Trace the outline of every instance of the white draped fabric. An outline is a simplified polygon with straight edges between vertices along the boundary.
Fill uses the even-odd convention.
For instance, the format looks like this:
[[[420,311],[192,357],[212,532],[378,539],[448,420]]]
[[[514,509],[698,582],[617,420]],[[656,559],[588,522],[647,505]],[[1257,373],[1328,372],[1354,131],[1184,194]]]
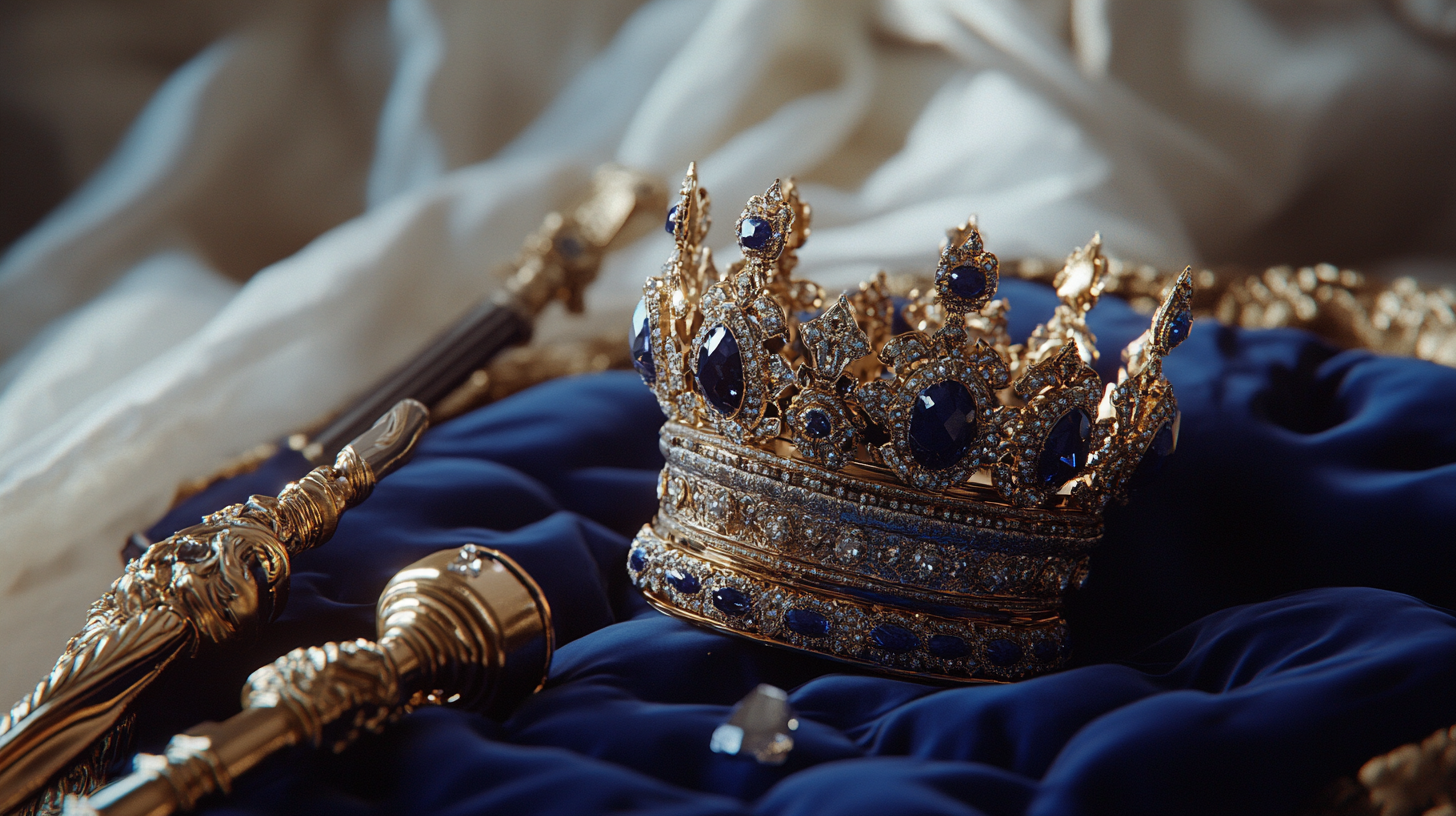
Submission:
[[[163,81],[103,167],[0,258],[0,634],[0,697],[16,698],[44,673],[93,600],[119,572],[123,537],[160,517],[180,482],[209,475],[244,450],[311,424],[396,366],[498,284],[491,274],[547,212],[579,193],[594,166],[613,160],[660,174],[672,189],[692,159],[724,222],[777,177],[797,176],[814,208],[814,235],[801,255],[803,273],[831,286],[849,285],[879,269],[929,269],[944,229],[975,212],[998,255],[1060,257],[1099,230],[1112,254],[1167,266],[1204,262],[1346,261],[1374,268],[1449,268],[1456,256],[1456,51],[1411,32],[1380,4],[1325,3],[920,0],[788,2],[761,0],[482,4],[396,0],[389,4],[285,3],[260,7]],[[588,298],[589,312],[622,318],[668,249],[657,232],[611,255]],[[725,259],[737,253],[722,227],[712,236]]]

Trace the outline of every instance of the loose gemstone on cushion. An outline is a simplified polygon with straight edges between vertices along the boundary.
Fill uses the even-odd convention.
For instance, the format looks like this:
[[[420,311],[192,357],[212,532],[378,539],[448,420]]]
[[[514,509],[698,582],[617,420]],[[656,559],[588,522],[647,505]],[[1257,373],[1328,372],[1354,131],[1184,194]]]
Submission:
[[[1174,315],[1168,325],[1167,336],[1169,350],[1178,347],[1187,337],[1191,328],[1192,319],[1190,311],[1184,307]]]
[[[665,231],[670,235],[675,235],[676,218],[678,210],[678,205],[674,205],[668,210],[665,227]]]
[[[681,593],[688,594],[696,594],[700,588],[700,583],[697,577],[678,568],[671,568],[666,571],[665,576],[669,584]]]
[[[724,614],[731,617],[741,617],[747,614],[752,606],[749,599],[743,592],[731,587],[722,587],[715,590],[712,594],[712,604]]]
[[[651,334],[650,315],[644,298],[638,302],[632,317],[631,352],[633,366],[648,385],[652,385],[656,379],[655,365],[651,345]]]
[[[960,637],[945,635],[934,635],[929,639],[928,650],[933,656],[943,659],[957,659],[968,655],[970,651],[969,645]]]
[[[1164,422],[1154,435],[1128,482],[1129,487],[1133,489],[1141,488],[1152,481],[1162,469],[1167,457],[1173,452],[1175,445],[1172,422]]]
[[[930,470],[941,470],[957,464],[967,453],[975,437],[975,403],[970,393],[962,383],[952,380],[946,380],[927,387],[916,398],[910,417],[909,440],[912,455],[919,464]]]
[[[699,352],[697,364],[696,376],[701,393],[715,409],[725,416],[731,416],[737,413],[742,406],[744,390],[743,362],[738,343],[731,330],[723,325],[716,325],[709,330]]]
[[[987,273],[973,263],[953,268],[944,273],[947,287],[953,295],[968,300],[974,300],[980,297],[985,293],[987,284]]]
[[[830,625],[829,620],[818,612],[806,609],[790,609],[786,616],[787,625],[793,631],[801,635],[814,638],[823,637],[829,635]]]
[[[886,651],[894,653],[904,653],[915,649],[919,644],[918,638],[908,630],[902,627],[891,624],[881,624],[872,631],[871,638],[875,645]]]
[[[773,237],[772,225],[766,220],[755,217],[748,217],[743,220],[739,229],[739,243],[744,249],[759,250],[769,245]]]
[[[1045,439],[1038,463],[1038,478],[1045,488],[1057,488],[1074,477],[1081,468],[1085,466],[1090,452],[1091,420],[1087,413],[1079,408],[1073,408],[1059,418]]]
[[[811,438],[820,439],[828,437],[832,429],[831,421],[828,415],[824,410],[817,408],[812,408],[803,415],[805,434]]]
[[[986,647],[986,658],[992,664],[999,667],[1007,667],[1015,664],[1021,660],[1023,652],[1021,647],[1013,641],[1005,639],[996,639],[989,642]]]
[[[629,555],[628,565],[633,572],[640,572],[646,567],[646,556],[644,551],[640,548],[634,548]]]

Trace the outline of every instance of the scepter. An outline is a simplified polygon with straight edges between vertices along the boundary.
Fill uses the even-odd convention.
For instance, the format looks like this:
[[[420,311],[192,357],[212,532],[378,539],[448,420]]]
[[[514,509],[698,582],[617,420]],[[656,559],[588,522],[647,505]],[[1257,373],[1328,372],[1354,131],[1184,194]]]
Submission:
[[[428,424],[428,409],[414,400],[403,400],[339,452],[333,464],[317,467],[273,497],[257,495],[205,517],[202,521],[150,546],[90,609],[82,631],[70,640],[50,674],[0,720],[0,812],[11,812],[51,781],[85,789],[96,770],[74,760],[115,727],[135,697],[175,659],[205,641],[225,643],[274,619],[285,599],[292,557],[322,544],[332,536],[342,513],[369,497],[377,481],[404,464]]]
[[[205,795],[230,792],[234,779],[277,751],[304,742],[341,751],[364,730],[376,731],[418,705],[445,704],[501,717],[545,682],[554,647],[550,609],[539,586],[513,559],[493,549],[469,544],[429,555],[393,576],[376,606],[378,641],[358,640],[295,650],[251,674],[242,692],[243,711],[221,723],[206,722],[172,738],[162,755],[138,754],[133,773],[86,797],[67,798],[64,813],[76,816],[161,816],[193,809]]]

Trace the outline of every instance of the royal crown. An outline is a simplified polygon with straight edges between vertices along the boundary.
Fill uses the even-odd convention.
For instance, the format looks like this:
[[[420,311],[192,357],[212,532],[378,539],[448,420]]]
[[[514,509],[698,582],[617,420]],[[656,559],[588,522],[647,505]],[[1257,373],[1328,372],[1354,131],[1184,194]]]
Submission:
[[[885,274],[830,302],[819,285],[790,276],[809,229],[810,212],[790,180],[750,199],[736,225],[743,258],[719,275],[706,246],[709,201],[691,166],[666,225],[676,245],[660,276],[649,278],[633,320],[633,362],[665,411],[659,514],[636,535],[627,569],[650,603],[669,614],[734,634],[892,672],[959,680],[1013,680],[1054,669],[1066,660],[1069,645],[1061,608],[1066,592],[1086,580],[1088,552],[1102,536],[1102,509],[1156,469],[1176,445],[1179,414],[1160,362],[1190,331],[1191,274],[1178,277],[1144,334],[1128,346],[1116,383],[1103,384],[1092,366],[1098,355],[1084,317],[1100,296],[1106,264],[1098,238],[1071,255],[1056,281],[1060,306],[1024,343],[1012,345],[1006,332],[1006,302],[995,299],[1000,270],[973,221],[950,230],[930,291],[893,295]]]

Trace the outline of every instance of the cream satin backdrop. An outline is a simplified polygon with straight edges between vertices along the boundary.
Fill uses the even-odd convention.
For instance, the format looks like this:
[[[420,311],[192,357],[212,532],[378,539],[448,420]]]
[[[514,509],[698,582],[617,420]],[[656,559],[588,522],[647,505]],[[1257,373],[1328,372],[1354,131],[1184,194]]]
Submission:
[[[1206,0],[1152,4],[923,0],[884,2],[439,3],[400,0],[391,4],[278,4],[197,54],[161,86],[102,169],[0,259],[0,489],[0,697],[15,699],[44,673],[93,600],[118,573],[122,538],[160,517],[180,482],[210,474],[244,450],[313,423],[409,356],[498,283],[490,274],[547,211],[580,191],[593,166],[611,159],[660,174],[673,185],[693,159],[724,223],[776,177],[798,176],[814,209],[814,234],[802,256],[804,275],[845,287],[880,269],[929,269],[943,229],[977,212],[995,253],[1060,257],[1099,230],[1113,254],[1172,267],[1207,260],[1314,260],[1312,247],[1375,263],[1452,260],[1456,72],[1449,51],[1415,37],[1379,6],[1335,3],[1299,8]],[[621,321],[668,247],[657,233],[608,257],[588,310]],[[720,225],[721,258],[736,253]]]

